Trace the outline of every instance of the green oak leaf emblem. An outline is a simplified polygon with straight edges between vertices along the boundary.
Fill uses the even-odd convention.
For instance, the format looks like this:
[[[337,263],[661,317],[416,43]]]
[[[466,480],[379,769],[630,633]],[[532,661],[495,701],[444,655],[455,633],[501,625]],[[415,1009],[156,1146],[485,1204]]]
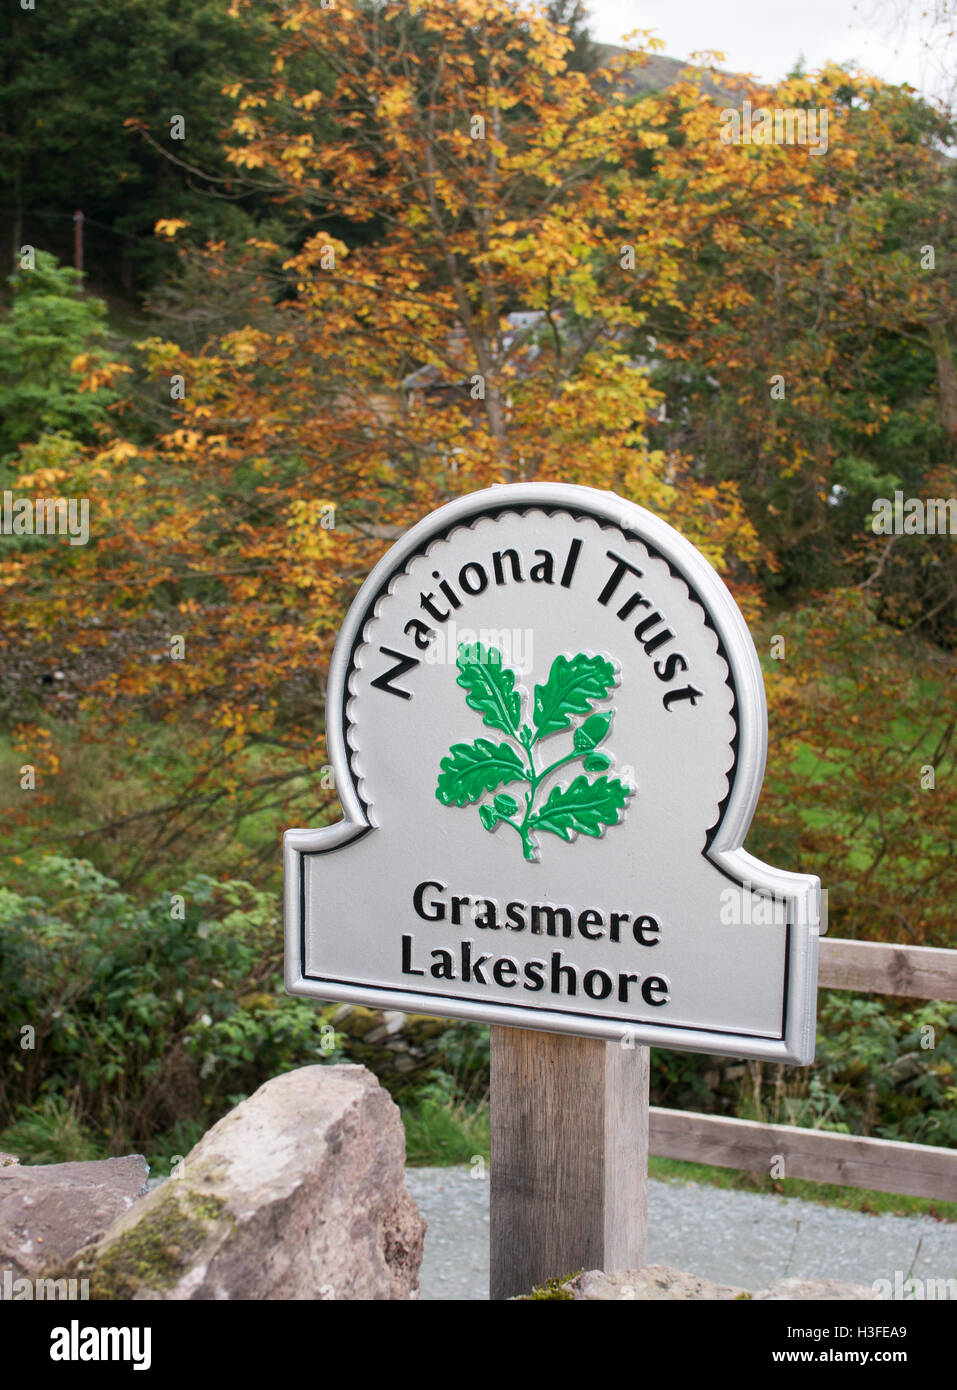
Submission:
[[[482,716],[485,725],[506,735],[506,743],[478,737],[472,744],[456,743],[441,761],[435,796],[443,805],[461,807],[478,802],[481,823],[489,832],[506,823],[518,833],[526,861],[538,860],[539,846],[535,835],[547,832],[569,842],[578,834],[599,838],[607,827],[620,824],[634,788],[607,773],[613,759],[600,748],[610,733],[613,711],[595,712],[594,704],[607,700],[620,682],[613,664],[599,655],[556,656],[545,684],[535,686],[531,722],[524,722],[522,696],[515,673],[504,665],[500,650],[477,643],[458,646],[456,683],[466,691],[466,704]],[[542,767],[535,751],[541,741],[571,728],[572,750]],[[553,784],[541,805],[538,792],[557,770],[578,760],[584,769],[566,786]],[[499,789],[517,783],[526,784],[513,795]]]

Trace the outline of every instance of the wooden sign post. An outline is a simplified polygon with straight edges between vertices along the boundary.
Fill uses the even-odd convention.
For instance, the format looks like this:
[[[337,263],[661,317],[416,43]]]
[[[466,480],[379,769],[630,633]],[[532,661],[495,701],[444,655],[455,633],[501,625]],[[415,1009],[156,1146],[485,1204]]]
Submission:
[[[562,484],[516,484],[461,497],[415,525],[376,566],[350,608],[333,657],[328,684],[327,737],[344,818],[338,825],[286,833],[286,984],[290,993],[492,1024],[492,1297],[508,1297],[583,1267],[633,1268],[643,1263],[646,1210],[649,1045],[804,1064],[813,1058],[819,916],[819,880],[765,866],[742,849],[763,778],[767,731],[762,675],[750,634],[728,590],[702,555],[658,517],[612,494]]]
[[[638,1269],[646,1262],[649,1048],[496,1026],[491,1031],[491,1138],[490,1297],[495,1300],[523,1294],[555,1277],[585,1269]]]

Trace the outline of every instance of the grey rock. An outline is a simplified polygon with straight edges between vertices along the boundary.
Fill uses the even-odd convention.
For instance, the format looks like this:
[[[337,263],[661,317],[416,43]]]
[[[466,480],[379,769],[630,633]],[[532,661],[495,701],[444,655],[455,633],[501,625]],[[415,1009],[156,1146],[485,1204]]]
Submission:
[[[734,1286],[718,1284],[706,1279],[662,1265],[651,1265],[635,1270],[617,1272],[585,1271],[561,1287],[571,1293],[573,1301],[613,1301],[724,1300],[746,1299],[750,1297],[746,1290]]]
[[[47,1165],[22,1165],[17,1162],[0,1164],[0,1272],[10,1269],[13,1278],[35,1278],[43,1271],[57,1271],[82,1246],[99,1238],[117,1217],[130,1209],[146,1188],[148,1168],[144,1157],[136,1155],[105,1160]]]
[[[754,1294],[754,1299],[768,1301],[797,1300],[831,1300],[835,1301],[856,1300],[880,1301],[881,1296],[879,1292],[865,1286],[832,1279],[810,1279],[793,1277],[781,1279]]]
[[[426,1226],[404,1184],[405,1139],[398,1108],[369,1071],[357,1065],[314,1065],[276,1076],[210,1129],[169,1178],[111,1226],[102,1239],[80,1252],[66,1273],[89,1278],[92,1298],[140,1299],[402,1300],[416,1297]]]

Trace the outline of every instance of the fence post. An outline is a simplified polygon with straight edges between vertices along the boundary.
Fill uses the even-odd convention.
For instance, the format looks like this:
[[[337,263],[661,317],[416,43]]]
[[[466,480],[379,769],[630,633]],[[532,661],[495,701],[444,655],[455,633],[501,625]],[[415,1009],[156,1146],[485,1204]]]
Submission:
[[[73,216],[74,226],[74,267],[82,276],[84,269],[84,248],[83,241],[84,215],[81,210],[76,210]],[[83,287],[82,278],[77,285],[77,292],[81,294]]]

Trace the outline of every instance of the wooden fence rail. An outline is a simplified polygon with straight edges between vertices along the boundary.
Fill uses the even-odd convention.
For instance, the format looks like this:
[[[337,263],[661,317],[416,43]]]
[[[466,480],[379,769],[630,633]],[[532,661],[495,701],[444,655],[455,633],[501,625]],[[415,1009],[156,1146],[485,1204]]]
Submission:
[[[650,1154],[751,1171],[768,1173],[775,1158],[782,1160],[785,1176],[894,1193],[957,1201],[957,1150],[782,1125],[763,1124],[738,1119],[650,1107]]]
[[[957,951],[944,949],[895,945],[825,938],[820,940],[819,989],[841,989],[869,993],[879,993],[945,1001],[957,1001]]]
[[[738,1119],[650,1107],[650,1154],[752,1171],[769,1172],[775,1159],[783,1160],[783,1172],[789,1177],[957,1202],[957,1150],[926,1145],[869,1138],[793,1126],[764,1124]],[[957,1002],[957,951],[823,938],[820,944],[819,989],[840,989]]]

